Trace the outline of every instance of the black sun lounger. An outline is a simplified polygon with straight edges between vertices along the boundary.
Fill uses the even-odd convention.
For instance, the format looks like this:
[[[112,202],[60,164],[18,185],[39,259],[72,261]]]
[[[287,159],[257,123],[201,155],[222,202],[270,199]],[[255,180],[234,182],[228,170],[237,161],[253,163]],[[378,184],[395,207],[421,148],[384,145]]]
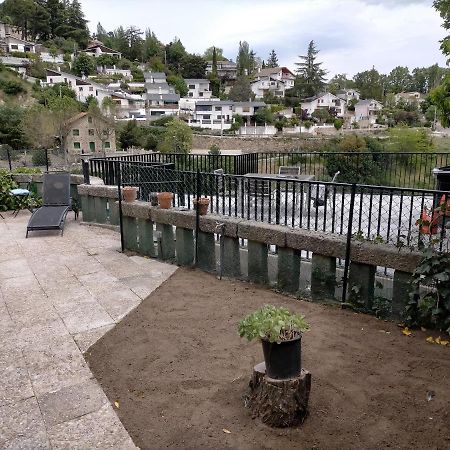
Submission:
[[[66,216],[71,206],[70,191],[70,174],[65,172],[57,172],[53,173],[48,173],[44,174],[43,192],[43,206],[34,211],[28,223],[26,237],[28,237],[29,231],[46,230],[61,230],[62,236]]]

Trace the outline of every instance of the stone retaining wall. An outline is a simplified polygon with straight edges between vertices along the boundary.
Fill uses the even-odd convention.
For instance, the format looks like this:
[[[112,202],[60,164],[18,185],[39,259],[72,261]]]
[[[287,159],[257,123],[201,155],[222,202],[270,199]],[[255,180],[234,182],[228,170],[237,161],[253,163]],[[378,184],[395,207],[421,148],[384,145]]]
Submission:
[[[225,216],[209,214],[200,217],[199,226],[197,267],[212,273],[217,272],[216,247],[215,235],[219,232],[219,227],[223,224],[224,241],[223,272],[225,276],[263,284],[269,284],[268,269],[269,246],[276,246],[277,270],[276,288],[287,293],[298,294],[299,290],[301,251],[312,251],[311,266],[311,296],[314,301],[334,300],[337,277],[337,258],[345,259],[346,237],[301,229],[296,229]],[[183,266],[194,265],[196,216],[194,211],[185,211],[176,209],[162,210],[146,202],[136,201],[131,203],[122,202],[124,243],[126,249]],[[371,310],[374,300],[376,266],[387,267],[394,270],[392,308],[392,318],[400,319],[408,298],[409,280],[422,254],[382,244],[354,241],[351,246],[351,257],[349,287],[358,286],[359,301]],[[87,222],[118,225],[119,221],[118,212],[117,189],[113,187],[80,185],[78,190],[83,206],[83,220]],[[247,242],[247,270],[241,267],[240,244],[244,238]]]

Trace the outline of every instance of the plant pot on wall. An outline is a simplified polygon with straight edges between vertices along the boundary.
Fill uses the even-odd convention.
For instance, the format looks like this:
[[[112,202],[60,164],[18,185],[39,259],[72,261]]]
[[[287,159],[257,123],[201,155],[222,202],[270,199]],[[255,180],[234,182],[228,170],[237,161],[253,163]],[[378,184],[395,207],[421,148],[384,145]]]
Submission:
[[[208,211],[209,203],[210,202],[209,198],[203,197],[198,199],[194,199],[193,204],[194,202],[194,207],[197,208],[197,204],[198,202],[199,214],[200,215],[206,215]]]
[[[158,198],[159,207],[162,209],[169,209],[172,207],[172,203],[174,195],[173,193],[169,192],[161,192],[157,194]]]
[[[127,186],[122,189],[122,195],[123,201],[128,202],[134,202],[137,198],[137,193],[138,189],[137,187]]]

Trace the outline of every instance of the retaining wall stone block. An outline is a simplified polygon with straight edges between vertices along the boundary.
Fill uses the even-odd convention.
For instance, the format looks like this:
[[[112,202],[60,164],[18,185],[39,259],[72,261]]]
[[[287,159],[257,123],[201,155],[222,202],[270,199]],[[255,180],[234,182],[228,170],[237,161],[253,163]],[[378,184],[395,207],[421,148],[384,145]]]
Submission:
[[[260,222],[244,220],[238,223],[238,237],[257,242],[275,245],[282,247],[286,247],[286,227],[262,223]]]

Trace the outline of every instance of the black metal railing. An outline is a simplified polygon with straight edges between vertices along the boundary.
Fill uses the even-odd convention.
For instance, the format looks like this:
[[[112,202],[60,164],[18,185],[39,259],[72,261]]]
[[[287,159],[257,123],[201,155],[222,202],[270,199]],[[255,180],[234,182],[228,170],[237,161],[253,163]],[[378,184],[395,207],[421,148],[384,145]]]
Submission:
[[[174,193],[173,205],[193,210],[193,200],[196,194],[209,198],[209,212],[295,228],[299,228],[346,236],[351,233],[352,239],[370,241],[415,249],[419,248],[428,240],[437,240],[441,249],[447,249],[449,245],[446,227],[450,211],[442,211],[443,205],[446,210],[450,194],[442,191],[391,187],[317,181],[303,181],[290,178],[247,176],[174,170],[170,167],[127,163],[121,162],[122,184],[139,187],[139,199],[149,202],[156,192],[168,191]]]
[[[450,153],[422,153],[330,152],[291,152],[289,153],[254,153],[235,155],[213,155],[150,153],[144,154],[119,156],[104,158],[91,158],[90,163],[91,175],[101,177],[107,184],[115,184],[116,178],[112,161],[119,161],[149,165],[158,164],[172,164],[174,169],[181,171],[185,171],[209,173],[222,169],[225,174],[234,175],[243,175],[251,173],[268,174],[277,174],[283,166],[293,166],[298,167],[301,174],[313,175],[317,181],[330,181],[336,172],[340,172],[337,182],[405,188],[433,189],[435,185],[435,180],[432,173],[432,168],[450,165]]]

